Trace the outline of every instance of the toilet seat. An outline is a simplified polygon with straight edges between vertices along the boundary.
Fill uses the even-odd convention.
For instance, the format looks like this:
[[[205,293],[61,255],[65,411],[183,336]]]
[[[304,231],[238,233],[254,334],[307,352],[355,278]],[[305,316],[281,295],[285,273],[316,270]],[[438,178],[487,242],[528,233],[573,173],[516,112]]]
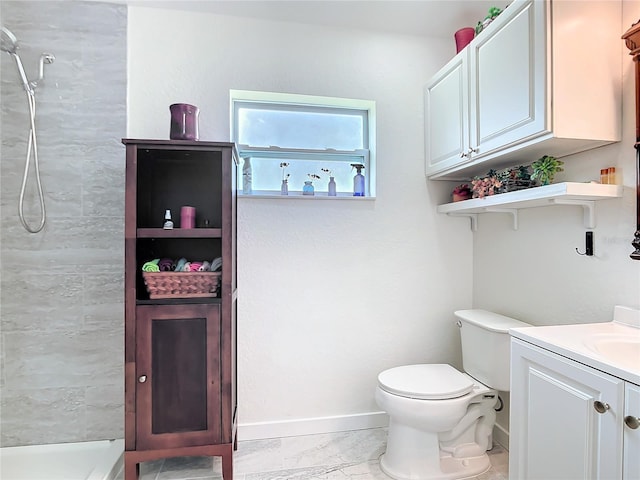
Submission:
[[[464,396],[473,390],[474,383],[471,378],[447,364],[419,364],[396,367],[386,370],[379,374],[378,381],[380,388],[391,394],[409,398],[428,400],[444,400]]]

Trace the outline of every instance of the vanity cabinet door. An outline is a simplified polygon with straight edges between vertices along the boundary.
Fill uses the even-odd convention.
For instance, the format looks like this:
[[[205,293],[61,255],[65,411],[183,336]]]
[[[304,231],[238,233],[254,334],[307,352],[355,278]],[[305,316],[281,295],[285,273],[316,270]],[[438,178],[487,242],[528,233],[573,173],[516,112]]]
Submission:
[[[624,435],[624,451],[623,480],[640,479],[640,427],[634,428],[635,424],[632,419],[625,420]],[[624,417],[631,417],[640,418],[640,386],[626,382],[625,395],[625,406]]]
[[[510,439],[510,476],[519,480],[614,479],[622,479],[622,470],[624,381],[545,350],[512,338]]]

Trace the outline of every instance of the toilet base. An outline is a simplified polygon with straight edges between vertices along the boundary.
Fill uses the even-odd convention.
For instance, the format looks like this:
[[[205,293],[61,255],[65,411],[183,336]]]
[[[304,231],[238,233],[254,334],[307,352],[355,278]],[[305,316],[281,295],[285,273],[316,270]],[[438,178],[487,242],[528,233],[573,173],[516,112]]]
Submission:
[[[441,452],[440,460],[439,471],[420,472],[411,472],[407,477],[407,474],[394,471],[392,467],[388,465],[385,459],[386,453],[380,457],[380,466],[382,471],[388,476],[396,480],[460,480],[480,475],[486,472],[491,466],[489,458],[486,453],[480,456],[463,458],[456,458],[448,454]]]

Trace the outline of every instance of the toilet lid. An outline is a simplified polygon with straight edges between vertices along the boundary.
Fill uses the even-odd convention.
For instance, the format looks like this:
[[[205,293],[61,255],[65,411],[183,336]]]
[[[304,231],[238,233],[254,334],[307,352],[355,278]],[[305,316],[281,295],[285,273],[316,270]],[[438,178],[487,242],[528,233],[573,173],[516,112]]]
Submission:
[[[389,393],[404,397],[429,400],[438,400],[456,398],[467,394],[473,389],[474,383],[471,378],[465,375],[448,364],[418,364],[391,368],[379,374],[378,379],[379,386]]]

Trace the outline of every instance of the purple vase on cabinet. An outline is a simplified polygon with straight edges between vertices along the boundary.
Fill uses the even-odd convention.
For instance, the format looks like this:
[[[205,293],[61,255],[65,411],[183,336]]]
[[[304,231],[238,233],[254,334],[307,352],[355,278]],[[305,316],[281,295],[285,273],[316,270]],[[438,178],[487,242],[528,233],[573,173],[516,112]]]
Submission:
[[[199,128],[198,123],[199,111],[198,107],[187,104],[180,103],[170,105],[171,120],[170,133],[170,139],[175,140],[199,140]]]

